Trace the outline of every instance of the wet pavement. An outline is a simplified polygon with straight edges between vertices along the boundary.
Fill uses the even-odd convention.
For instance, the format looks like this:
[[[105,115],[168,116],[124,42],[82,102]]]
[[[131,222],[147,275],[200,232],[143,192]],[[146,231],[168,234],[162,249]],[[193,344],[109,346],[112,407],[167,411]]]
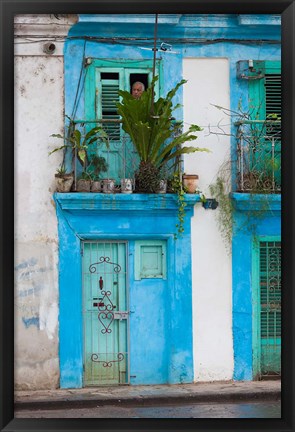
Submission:
[[[126,406],[128,405],[145,406],[149,405],[158,406],[168,405],[178,403],[186,404],[215,402],[230,403],[235,402],[279,400],[281,393],[281,384],[280,380],[275,380],[271,381],[239,381],[217,382],[206,382],[186,384],[164,385],[128,386],[108,386],[81,388],[83,389],[60,389],[28,391],[15,391],[15,408],[18,409],[51,409],[74,408],[81,408],[112,405]]]
[[[59,409],[41,409],[23,410],[15,411],[15,418],[241,418],[281,418],[281,406],[280,401],[266,401],[252,402],[231,403],[190,403],[190,404],[150,406],[146,407],[138,406],[98,406],[76,409],[71,408]]]

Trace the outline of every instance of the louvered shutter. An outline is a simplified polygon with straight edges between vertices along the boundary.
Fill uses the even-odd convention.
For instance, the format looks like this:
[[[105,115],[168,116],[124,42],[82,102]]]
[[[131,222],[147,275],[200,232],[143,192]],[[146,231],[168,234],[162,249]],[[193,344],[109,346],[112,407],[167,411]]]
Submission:
[[[102,120],[120,120],[120,117],[117,113],[117,109],[116,104],[119,100],[118,89],[119,91],[119,74],[115,73],[113,74],[105,73],[101,73],[101,102]],[[109,136],[112,141],[114,140],[116,141],[120,140],[120,123],[103,123],[105,129]]]
[[[273,373],[280,373],[280,367],[281,333],[281,242],[260,242],[260,312],[261,357],[261,370],[262,374]]]
[[[265,80],[264,84],[265,88],[265,114],[266,118],[268,118],[275,114],[281,119],[281,73],[265,73]],[[281,134],[281,125],[273,125],[267,128],[267,136],[274,136],[280,138]]]
[[[266,191],[279,191],[281,183],[281,126],[280,122],[276,123],[265,122],[265,120],[275,120],[272,116],[276,114],[280,121],[281,115],[281,64],[277,61],[266,61],[260,68],[263,73],[263,78],[249,81],[249,102],[251,115],[253,121],[262,120],[263,122],[258,122],[253,124],[251,133],[255,136],[253,148],[251,146],[251,157],[249,160],[249,168],[259,179],[259,187]]]

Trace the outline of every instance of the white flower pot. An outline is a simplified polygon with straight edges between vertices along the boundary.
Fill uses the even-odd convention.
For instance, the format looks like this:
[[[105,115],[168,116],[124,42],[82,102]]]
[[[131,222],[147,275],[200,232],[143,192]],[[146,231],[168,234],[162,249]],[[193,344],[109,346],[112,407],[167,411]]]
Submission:
[[[159,190],[158,189],[157,193],[164,194],[166,193],[167,189],[167,180],[162,179],[161,181],[160,179]]]
[[[121,193],[126,194],[131,194],[133,191],[133,183],[134,185],[133,179],[129,178],[125,178],[121,179]]]

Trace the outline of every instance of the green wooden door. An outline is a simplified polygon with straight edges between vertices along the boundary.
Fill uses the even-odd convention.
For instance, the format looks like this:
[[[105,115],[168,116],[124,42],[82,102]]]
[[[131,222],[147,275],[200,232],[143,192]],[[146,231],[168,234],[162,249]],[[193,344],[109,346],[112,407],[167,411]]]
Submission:
[[[83,309],[84,331],[84,386],[109,384],[125,384],[129,382],[128,353],[128,323],[129,313],[126,280],[127,282],[126,242],[83,242],[82,268],[83,272]]]
[[[253,273],[257,278],[254,285],[254,339],[254,374],[259,376],[270,375],[279,375],[281,370],[281,241],[259,241],[259,246],[256,252],[256,266],[257,272]]]

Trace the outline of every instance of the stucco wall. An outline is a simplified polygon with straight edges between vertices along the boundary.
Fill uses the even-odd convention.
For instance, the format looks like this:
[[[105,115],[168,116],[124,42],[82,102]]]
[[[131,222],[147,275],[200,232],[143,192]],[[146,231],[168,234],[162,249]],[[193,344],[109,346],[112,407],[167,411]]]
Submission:
[[[61,132],[63,127],[64,84],[63,69],[62,42],[56,43],[56,52],[47,56],[43,51],[44,44],[50,39],[43,37],[48,34],[54,19],[56,30],[52,29],[51,35],[59,33],[59,21],[51,16],[16,16],[15,23],[15,147],[15,385],[17,389],[56,388],[59,384],[58,335],[58,305],[57,254],[58,250],[57,237],[57,226],[54,203],[52,196],[54,189],[54,174],[62,155],[55,154],[48,158],[48,153],[57,144],[49,134]]]
[[[219,210],[206,210],[198,203],[195,208],[192,224],[193,328],[194,352],[194,372],[196,381],[225,380],[232,378],[233,366],[232,326],[231,310],[232,306],[231,273],[231,258],[227,253],[217,225],[216,214]],[[184,87],[184,120],[185,124],[195,123],[203,127],[203,131],[198,133],[197,146],[209,148],[210,153],[197,153],[184,158],[184,172],[199,175],[199,189],[209,198],[208,185],[214,181],[218,169],[230,151],[230,136],[210,134],[209,125],[212,131],[217,132],[216,124],[221,124],[224,132],[228,131],[229,119],[211,104],[219,105],[226,108],[230,108],[229,89],[229,64],[227,58],[186,58],[183,62],[183,75],[188,81]]]

